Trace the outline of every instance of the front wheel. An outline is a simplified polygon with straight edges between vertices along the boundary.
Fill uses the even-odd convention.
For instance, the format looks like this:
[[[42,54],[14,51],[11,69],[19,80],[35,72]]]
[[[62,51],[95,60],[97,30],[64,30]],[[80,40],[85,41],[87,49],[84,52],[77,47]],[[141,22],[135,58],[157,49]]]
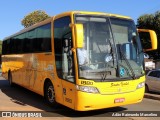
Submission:
[[[57,104],[55,98],[55,93],[54,88],[51,82],[47,82],[45,85],[45,93],[44,93],[46,101],[48,104],[55,107]]]
[[[149,89],[147,85],[145,85],[145,93],[148,93],[149,91]]]

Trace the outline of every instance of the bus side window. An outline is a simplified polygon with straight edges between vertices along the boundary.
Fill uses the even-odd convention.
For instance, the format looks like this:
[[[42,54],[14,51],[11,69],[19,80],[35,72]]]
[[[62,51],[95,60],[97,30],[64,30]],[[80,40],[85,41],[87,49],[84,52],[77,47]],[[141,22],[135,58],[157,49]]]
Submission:
[[[35,49],[36,47],[36,51],[39,52],[51,52],[51,24],[50,23],[45,25],[44,25],[37,28],[36,29],[36,40],[35,38],[33,45]]]

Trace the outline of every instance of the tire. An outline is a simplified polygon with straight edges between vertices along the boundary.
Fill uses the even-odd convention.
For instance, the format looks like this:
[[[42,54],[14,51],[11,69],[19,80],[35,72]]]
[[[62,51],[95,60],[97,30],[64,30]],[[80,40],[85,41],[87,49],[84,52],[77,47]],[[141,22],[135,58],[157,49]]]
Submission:
[[[10,71],[8,74],[8,78],[9,84],[12,88],[14,85],[12,81],[12,75]]]
[[[47,82],[45,85],[45,87],[44,96],[46,101],[50,106],[55,107],[57,106],[57,103],[55,97],[55,93],[54,88],[51,82]]]
[[[148,93],[149,91],[149,89],[147,85],[145,85],[145,93]]]

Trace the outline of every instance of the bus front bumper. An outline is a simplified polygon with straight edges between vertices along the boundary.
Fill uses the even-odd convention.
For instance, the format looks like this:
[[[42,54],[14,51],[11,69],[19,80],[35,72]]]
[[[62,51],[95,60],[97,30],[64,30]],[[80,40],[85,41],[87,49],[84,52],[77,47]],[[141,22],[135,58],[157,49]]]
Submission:
[[[105,95],[99,94],[87,93],[79,91],[78,90],[77,98],[76,100],[77,104],[75,104],[75,110],[80,111],[86,111],[100,109],[108,108],[112,107],[121,106],[129,104],[133,104],[136,103],[141,102],[144,96],[144,89],[146,88],[142,87],[144,88],[137,89],[137,90],[133,92],[117,94]]]

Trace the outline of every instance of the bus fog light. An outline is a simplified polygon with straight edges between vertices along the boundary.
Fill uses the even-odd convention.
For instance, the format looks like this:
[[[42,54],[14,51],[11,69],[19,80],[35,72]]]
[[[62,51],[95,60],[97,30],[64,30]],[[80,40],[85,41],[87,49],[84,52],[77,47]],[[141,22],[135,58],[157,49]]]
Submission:
[[[142,82],[137,85],[137,89],[141,88],[145,86],[145,84],[146,83]]]
[[[84,92],[91,93],[99,93],[98,89],[96,87],[88,86],[84,86],[76,85],[77,90]]]

